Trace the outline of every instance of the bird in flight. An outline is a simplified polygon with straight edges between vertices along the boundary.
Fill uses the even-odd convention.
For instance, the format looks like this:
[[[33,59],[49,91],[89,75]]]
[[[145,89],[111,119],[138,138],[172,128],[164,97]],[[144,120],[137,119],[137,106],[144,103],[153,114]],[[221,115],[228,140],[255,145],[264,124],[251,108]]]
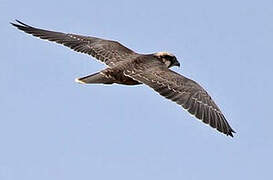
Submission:
[[[17,23],[11,23],[11,24],[24,32],[40,38],[58,43],[68,47],[75,51],[87,54],[99,60],[107,65],[107,68],[96,73],[84,77],[78,78],[74,81],[84,84],[92,84],[96,83],[103,84],[112,84],[114,83],[126,85],[131,85],[144,84],[150,87],[164,97],[173,101],[188,111],[188,112],[212,127],[225,134],[232,137],[235,132],[228,123],[223,114],[209,95],[198,83],[179,74],[169,69],[171,67],[176,66],[180,66],[179,62],[173,54],[166,52],[159,52],[151,54],[139,54],[128,48],[116,41],[108,40],[95,37],[78,35],[74,34],[50,31],[33,27],[16,20]]]

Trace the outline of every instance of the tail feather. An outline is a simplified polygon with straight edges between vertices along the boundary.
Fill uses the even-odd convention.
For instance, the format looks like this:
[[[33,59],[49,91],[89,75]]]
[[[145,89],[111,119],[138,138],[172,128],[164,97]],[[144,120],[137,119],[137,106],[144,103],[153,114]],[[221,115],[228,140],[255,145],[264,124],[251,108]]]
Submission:
[[[99,72],[97,73],[83,77],[75,79],[76,82],[84,84],[112,84],[114,83],[112,78],[108,77],[103,74]]]

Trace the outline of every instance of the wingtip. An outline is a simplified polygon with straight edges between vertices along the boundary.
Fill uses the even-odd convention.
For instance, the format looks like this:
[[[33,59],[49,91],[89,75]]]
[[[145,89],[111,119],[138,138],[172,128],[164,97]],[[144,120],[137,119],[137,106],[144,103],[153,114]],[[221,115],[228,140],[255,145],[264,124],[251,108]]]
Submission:
[[[13,21],[17,22],[15,23],[14,22],[10,22],[10,24],[16,27],[20,27],[23,26],[28,27],[32,27],[28,25],[17,19],[16,19]],[[17,23],[19,23],[17,24],[16,23]]]
[[[11,21],[9,23],[14,26],[18,26],[19,25]],[[16,18],[15,21],[17,22]]]
[[[231,136],[233,138],[234,137],[233,133],[236,133],[232,128],[227,135],[227,136]]]
[[[30,26],[17,19],[15,19],[16,22],[24,26],[29,27],[30,27]]]
[[[232,133],[228,133],[230,134],[227,134],[227,136],[231,136],[233,138],[234,137]]]
[[[76,77],[75,82],[82,84],[86,84],[86,83],[82,81],[78,78],[77,79]]]

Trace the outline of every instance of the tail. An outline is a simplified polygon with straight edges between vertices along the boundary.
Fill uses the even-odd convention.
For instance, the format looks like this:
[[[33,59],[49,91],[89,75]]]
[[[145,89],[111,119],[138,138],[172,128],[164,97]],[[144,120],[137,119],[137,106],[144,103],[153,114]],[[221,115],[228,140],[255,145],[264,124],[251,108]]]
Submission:
[[[75,79],[76,82],[83,84],[112,84],[114,83],[112,78],[110,77],[105,76],[103,73],[99,72],[97,73],[83,77]]]

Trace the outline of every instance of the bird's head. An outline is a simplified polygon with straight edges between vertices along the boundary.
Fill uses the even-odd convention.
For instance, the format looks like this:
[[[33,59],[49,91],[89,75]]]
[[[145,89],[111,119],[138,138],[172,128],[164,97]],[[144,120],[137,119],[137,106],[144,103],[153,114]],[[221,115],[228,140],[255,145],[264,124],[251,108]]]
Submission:
[[[180,64],[174,55],[170,53],[166,52],[158,52],[154,54],[157,58],[169,68],[175,66],[181,67],[180,66]]]

